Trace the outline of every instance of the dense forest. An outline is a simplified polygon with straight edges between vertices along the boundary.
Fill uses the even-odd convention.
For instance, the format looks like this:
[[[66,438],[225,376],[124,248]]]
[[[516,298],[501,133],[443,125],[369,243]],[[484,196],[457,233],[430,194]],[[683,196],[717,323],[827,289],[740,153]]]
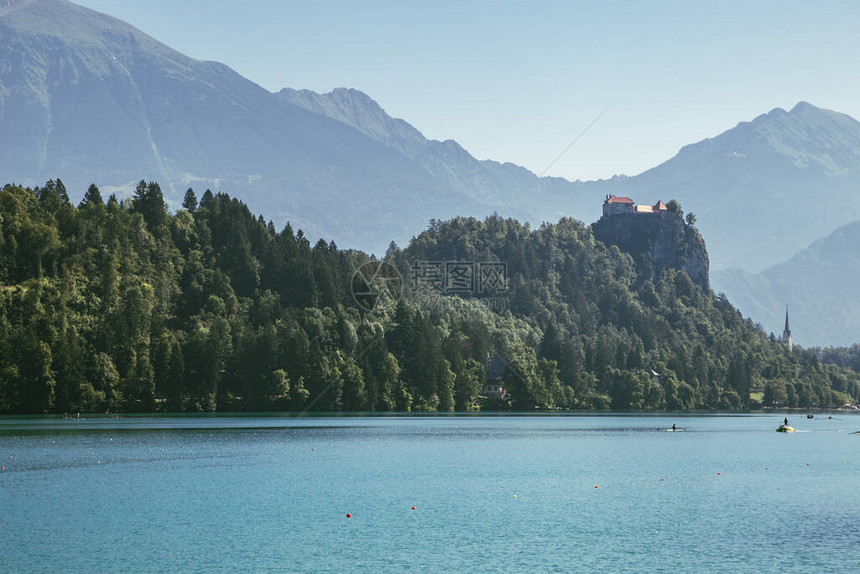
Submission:
[[[819,354],[824,363],[833,364],[844,367],[848,367],[857,372],[860,372],[860,344],[855,344],[850,347],[829,347],[822,349],[814,349]]]
[[[819,352],[786,348],[738,313],[725,298],[696,286],[683,270],[663,269],[657,276],[647,263],[595,240],[590,227],[570,218],[535,229],[503,217],[434,221],[403,250],[391,244],[382,262],[322,240],[313,243],[288,224],[280,231],[228,194],[187,191],[182,207],[171,215],[157,183],[140,181],[131,199],[104,198],[93,184],[76,207],[59,179],[32,190],[9,184],[0,191],[0,412],[309,410],[318,411],[464,411],[480,409],[748,409],[762,406],[833,407],[860,399],[860,376],[848,350],[838,365],[822,363]],[[431,271],[450,263],[469,268],[500,266],[505,279],[484,292],[470,276],[463,290],[415,280],[420,262],[432,262]],[[356,296],[356,271],[369,263],[373,269],[390,264],[402,282],[385,304],[371,305]],[[504,401],[481,397],[489,357],[504,358]]]

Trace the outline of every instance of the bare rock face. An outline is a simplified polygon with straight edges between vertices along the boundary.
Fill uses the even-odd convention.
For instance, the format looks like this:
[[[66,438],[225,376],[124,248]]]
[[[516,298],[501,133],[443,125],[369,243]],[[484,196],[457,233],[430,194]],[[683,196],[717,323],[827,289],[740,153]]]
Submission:
[[[641,213],[619,214],[601,217],[592,227],[596,239],[615,246],[632,255],[638,264],[646,263],[650,266],[652,279],[656,279],[663,269],[670,268],[685,271],[693,282],[705,290],[709,289],[709,261],[704,241],[695,228],[685,224],[682,214],[662,213]]]
[[[698,229],[707,237],[711,262],[715,271],[732,268],[757,273],[791,257],[815,241],[860,218],[860,202],[856,201],[860,180],[860,122],[849,116],[802,102],[788,111],[777,108],[714,137],[683,147],[675,157],[638,175],[583,183],[583,195],[602,197],[609,193],[629,197],[672,197],[699,217]],[[576,211],[578,217],[594,221],[599,215],[600,203],[593,200],[588,212]],[[733,302],[733,294],[726,288],[726,293]],[[728,286],[719,284],[718,291]],[[775,312],[775,322],[781,313]]]

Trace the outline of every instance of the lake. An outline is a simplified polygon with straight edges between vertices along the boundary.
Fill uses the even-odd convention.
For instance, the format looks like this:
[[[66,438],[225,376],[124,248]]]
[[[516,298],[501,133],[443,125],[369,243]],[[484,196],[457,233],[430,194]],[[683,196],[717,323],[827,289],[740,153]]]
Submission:
[[[833,419],[788,415],[799,433],[774,433],[784,415],[723,415],[357,416],[138,416],[61,419],[45,417],[0,417],[0,520],[0,562],[5,572],[106,571],[207,572],[211,571],[426,572],[701,571],[856,572],[860,560],[860,442],[858,414],[833,413]],[[685,432],[665,432],[674,422]]]

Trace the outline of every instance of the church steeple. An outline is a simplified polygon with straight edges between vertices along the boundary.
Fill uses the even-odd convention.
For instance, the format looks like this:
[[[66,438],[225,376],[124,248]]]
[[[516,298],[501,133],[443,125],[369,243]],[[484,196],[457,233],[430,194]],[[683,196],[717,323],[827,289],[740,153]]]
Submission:
[[[784,331],[782,337],[782,342],[787,346],[789,351],[793,350],[792,349],[792,342],[791,331],[789,325],[789,320],[788,305],[786,305],[786,311],[785,324]]]

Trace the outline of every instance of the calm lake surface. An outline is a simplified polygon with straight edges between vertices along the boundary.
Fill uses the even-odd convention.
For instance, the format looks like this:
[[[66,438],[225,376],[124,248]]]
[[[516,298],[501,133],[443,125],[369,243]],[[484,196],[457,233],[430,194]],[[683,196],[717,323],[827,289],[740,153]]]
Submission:
[[[0,490],[0,563],[4,572],[277,571],[379,572],[518,571],[694,571],[851,572],[860,567],[860,434],[860,415],[833,413],[833,420],[789,416],[798,433],[774,433],[783,415],[637,416],[618,415],[342,417],[217,416],[154,416],[73,419],[0,417]],[[686,432],[665,432],[674,422]]]

